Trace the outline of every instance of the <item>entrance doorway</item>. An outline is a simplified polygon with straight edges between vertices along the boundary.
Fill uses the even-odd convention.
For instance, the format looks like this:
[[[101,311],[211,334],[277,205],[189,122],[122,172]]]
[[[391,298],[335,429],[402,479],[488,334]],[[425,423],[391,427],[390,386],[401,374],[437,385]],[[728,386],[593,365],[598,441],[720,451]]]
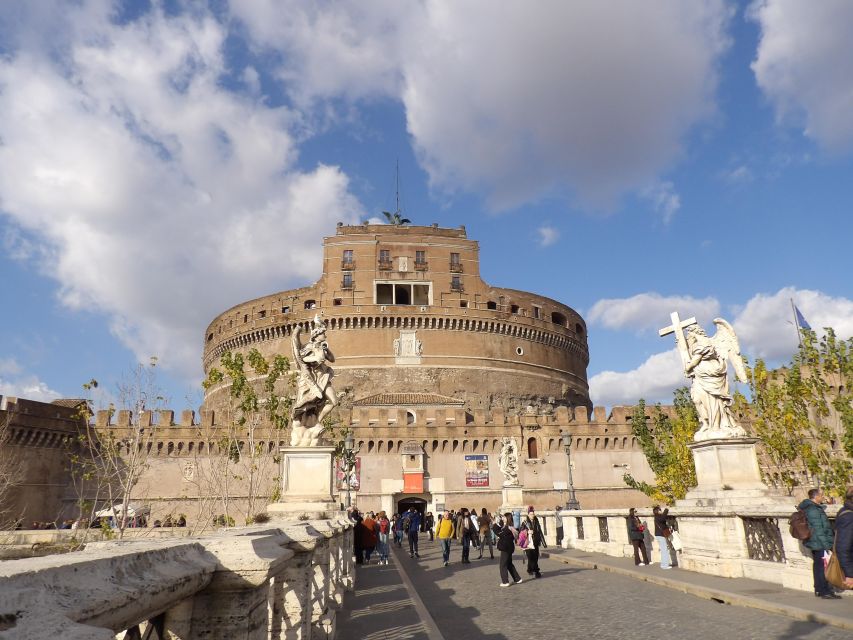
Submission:
[[[412,508],[419,512],[422,517],[425,515],[427,503],[426,500],[419,498],[410,497],[399,500],[397,503],[397,513],[401,514],[406,511]]]

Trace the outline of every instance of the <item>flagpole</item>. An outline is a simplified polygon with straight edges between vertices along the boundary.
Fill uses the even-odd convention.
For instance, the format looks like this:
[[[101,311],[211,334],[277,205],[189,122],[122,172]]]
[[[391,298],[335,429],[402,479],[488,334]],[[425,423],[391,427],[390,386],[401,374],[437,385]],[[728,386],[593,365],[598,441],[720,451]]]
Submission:
[[[795,321],[795,327],[797,331],[798,341],[800,349],[802,349],[802,337],[801,328],[799,324],[798,317],[796,312],[796,308],[792,298],[789,298],[790,301]]]

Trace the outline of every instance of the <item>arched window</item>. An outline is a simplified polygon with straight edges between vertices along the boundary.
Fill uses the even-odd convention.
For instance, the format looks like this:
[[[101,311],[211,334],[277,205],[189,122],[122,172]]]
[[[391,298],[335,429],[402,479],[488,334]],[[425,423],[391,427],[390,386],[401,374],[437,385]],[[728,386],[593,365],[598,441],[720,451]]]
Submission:
[[[532,437],[527,440],[528,458],[533,459],[538,459],[538,446],[536,438]]]

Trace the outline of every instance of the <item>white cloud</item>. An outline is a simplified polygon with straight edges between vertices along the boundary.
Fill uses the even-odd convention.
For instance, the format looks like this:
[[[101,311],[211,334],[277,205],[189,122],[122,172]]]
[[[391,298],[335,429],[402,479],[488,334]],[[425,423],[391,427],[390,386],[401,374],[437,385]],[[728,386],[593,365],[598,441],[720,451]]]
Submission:
[[[722,176],[725,181],[731,184],[741,184],[753,181],[754,175],[750,168],[745,165],[739,165],[739,166],[723,173]]]
[[[853,300],[841,297],[833,297],[819,291],[786,287],[773,294],[756,294],[735,315],[733,325],[739,337],[743,353],[751,359],[761,358],[773,361],[788,361],[796,351],[798,339],[791,304],[792,299],[813,329],[822,335],[822,327],[832,327],[839,336],[846,339],[853,336]]]
[[[625,329],[637,332],[662,328],[670,324],[669,315],[674,311],[678,311],[683,319],[695,315],[700,323],[707,323],[719,314],[720,303],[714,297],[698,298],[687,296],[663,296],[654,292],[649,292],[622,299],[602,299],[595,303],[586,315],[587,321],[592,324],[615,330]]]
[[[540,246],[545,247],[550,246],[557,242],[560,236],[559,230],[552,226],[548,225],[542,225],[536,231]]]
[[[853,4],[847,0],[824,0],[820,2],[799,2],[795,0],[761,0],[750,13],[761,29],[760,43],[752,66],[758,85],[773,104],[780,120],[796,122],[804,127],[804,133],[831,151],[845,151],[853,147],[853,41],[850,37],[850,26],[853,22]]]
[[[462,189],[485,192],[494,209],[508,208],[554,192],[575,191],[586,204],[607,208],[623,192],[643,189],[678,158],[686,131],[713,114],[718,60],[728,43],[725,33],[730,11],[722,0],[700,3],[670,1],[613,6],[598,1],[517,3],[426,1],[418,5],[390,2],[325,4],[263,1],[233,3],[232,10],[244,21],[256,41],[283,54],[280,75],[297,105],[330,98],[362,99],[380,96],[403,100],[408,129],[433,186],[449,192]]]
[[[331,165],[298,170],[296,132],[301,126],[299,113],[269,106],[263,98],[233,93],[223,87],[225,27],[203,11],[168,17],[158,8],[131,24],[118,25],[110,20],[111,4],[94,0],[73,5],[58,3],[49,11],[42,5],[16,13],[14,51],[0,60],[0,203],[7,220],[49,249],[44,268],[61,283],[61,300],[71,308],[95,308],[110,314],[112,331],[143,360],[155,353],[163,364],[189,377],[199,375],[201,333],[212,316],[238,301],[313,279],[318,275],[322,237],[338,222],[361,219],[360,206],[349,193],[347,176]],[[251,85],[252,72],[243,74]]]
[[[681,206],[680,197],[676,191],[672,182],[667,181],[665,182],[657,182],[641,191],[641,196],[649,201],[652,205],[654,209],[662,218],[664,223],[668,224]]]
[[[658,353],[651,356],[637,368],[626,372],[604,371],[592,376],[589,381],[591,399],[595,405],[611,406],[636,404],[639,399],[643,399],[650,403],[656,402],[671,403],[673,390],[689,383],[684,376],[681,359],[676,349],[665,352]]]
[[[61,396],[58,392],[50,389],[48,385],[40,380],[34,375],[26,373],[16,360],[12,358],[0,358],[0,396],[23,398],[42,401],[50,401]]]

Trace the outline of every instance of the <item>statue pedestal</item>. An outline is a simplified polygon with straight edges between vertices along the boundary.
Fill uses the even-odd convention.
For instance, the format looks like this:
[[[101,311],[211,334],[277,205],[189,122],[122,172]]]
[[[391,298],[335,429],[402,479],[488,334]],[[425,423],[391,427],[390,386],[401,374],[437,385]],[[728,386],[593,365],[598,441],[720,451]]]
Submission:
[[[502,503],[499,509],[501,513],[510,512],[524,507],[523,488],[520,484],[513,486],[504,486],[502,489]]]
[[[772,493],[762,480],[755,447],[758,440],[754,438],[739,437],[702,440],[688,445],[694,457],[697,479],[697,486],[689,491],[684,500],[678,501],[678,506],[745,506],[765,501]]]
[[[271,518],[292,518],[304,515],[313,518],[329,518],[331,513],[341,510],[332,493],[334,474],[334,447],[318,446],[314,447],[283,447],[279,449],[281,456],[281,496],[278,502],[268,505],[267,511]]]

